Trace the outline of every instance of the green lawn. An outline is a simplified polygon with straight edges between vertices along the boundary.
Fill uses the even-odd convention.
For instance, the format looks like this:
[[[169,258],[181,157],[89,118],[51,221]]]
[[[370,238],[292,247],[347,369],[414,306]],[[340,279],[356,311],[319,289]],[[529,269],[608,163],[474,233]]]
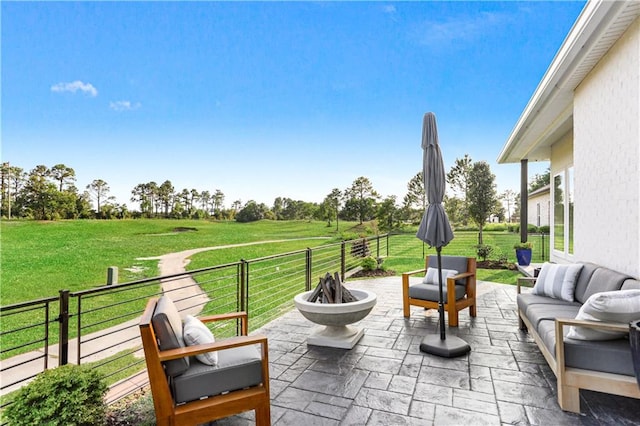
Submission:
[[[243,224],[235,222],[213,222],[202,220],[77,220],[48,222],[24,221],[1,221],[0,226],[0,304],[5,305],[45,297],[56,296],[61,289],[76,291],[102,285],[106,282],[106,271],[109,266],[119,267],[119,282],[126,282],[158,275],[157,260],[137,260],[143,257],[151,257],[188,249],[260,241],[326,236],[329,240],[306,240],[272,243],[205,252],[193,256],[189,269],[209,266],[292,251],[340,240],[343,235],[355,236],[354,223],[340,222],[340,232],[326,226],[326,222],[290,221],[263,221]],[[398,273],[423,267],[423,256],[436,253],[416,238],[413,229],[402,235],[394,235],[389,242],[390,251],[384,265]],[[502,254],[515,263],[515,253],[511,246],[520,239],[517,234],[502,232],[484,232],[484,243],[495,247],[491,258],[498,259]],[[453,241],[443,249],[442,254],[476,256],[477,233],[472,231],[456,232]],[[517,275],[508,271],[487,270],[478,272],[478,278],[513,284]],[[538,235],[534,240],[534,262],[541,262],[541,241]],[[195,228],[193,232],[174,232],[175,228]],[[136,271],[126,271],[135,267]]]
[[[235,222],[215,222],[191,220],[77,220],[73,221],[38,222],[34,221],[2,221],[0,225],[0,283],[1,304],[5,305],[45,297],[56,296],[61,289],[76,291],[106,284],[107,267],[114,266],[119,267],[119,282],[126,282],[158,275],[157,260],[136,260],[145,257],[151,257],[194,248],[270,240],[290,239],[323,236],[338,238],[334,227],[328,228],[324,222],[290,221],[277,222],[265,221],[243,224]],[[201,255],[213,262],[203,266],[215,265],[218,259],[223,263],[256,256],[264,256],[322,244],[324,240],[302,240],[295,242],[264,245],[217,251],[212,255]],[[340,222],[340,231],[353,227],[354,223]],[[197,229],[189,232],[173,232],[178,227]],[[130,272],[126,269],[134,268],[140,272]]]

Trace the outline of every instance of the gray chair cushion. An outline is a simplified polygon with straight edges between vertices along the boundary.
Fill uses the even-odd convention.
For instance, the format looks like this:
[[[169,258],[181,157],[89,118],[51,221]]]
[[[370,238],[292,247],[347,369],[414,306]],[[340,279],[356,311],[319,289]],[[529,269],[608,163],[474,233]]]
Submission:
[[[517,304],[520,311],[527,316],[529,307],[535,305],[553,305],[557,306],[566,305],[570,303],[561,299],[555,299],[550,297],[528,293],[522,293],[517,296]]]
[[[566,366],[571,367],[631,376],[634,375],[633,363],[628,339],[624,338],[615,340],[603,341],[588,341],[569,339],[565,339],[565,362]],[[555,358],[555,322],[551,320],[542,320],[538,327],[538,331],[545,345],[552,353]],[[568,333],[569,327],[564,327],[564,335]]]
[[[171,379],[170,384],[175,403],[182,403],[220,394],[224,392],[236,390],[260,384],[262,380],[262,366],[260,353],[257,348],[253,346],[244,346],[218,351],[218,364],[214,366],[204,365],[192,357],[190,368],[184,373]]]
[[[588,283],[585,291],[581,298],[577,300],[581,303],[585,303],[588,298],[592,295],[599,292],[619,290],[625,280],[632,278],[627,275],[603,267],[599,267],[594,271]]]
[[[459,256],[441,256],[442,264],[442,269],[450,269],[458,271],[458,273],[462,273],[467,272],[467,265],[468,261],[467,257]],[[430,255],[428,265],[429,267],[438,268],[438,259],[436,255]],[[458,284],[466,284],[466,278],[455,281]],[[437,298],[434,300],[438,300]]]
[[[417,299],[437,302],[439,299],[439,285],[433,284],[424,284],[422,283],[409,286],[409,297]],[[456,300],[463,298],[465,294],[465,286],[457,284],[455,286]],[[446,303],[447,295],[447,286],[443,284],[443,299]]]
[[[158,301],[152,319],[152,323],[155,334],[158,341],[158,345],[161,351],[185,347],[182,332],[182,320],[172,300],[166,296],[161,296]],[[189,367],[189,358],[181,358],[176,360],[166,361],[164,364],[166,375],[173,377],[178,376],[184,373]]]

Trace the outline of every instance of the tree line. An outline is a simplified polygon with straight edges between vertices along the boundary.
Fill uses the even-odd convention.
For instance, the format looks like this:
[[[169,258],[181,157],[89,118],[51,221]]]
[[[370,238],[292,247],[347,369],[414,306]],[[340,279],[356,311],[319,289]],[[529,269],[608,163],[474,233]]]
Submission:
[[[74,169],[63,164],[57,164],[51,167],[40,165],[28,172],[5,161],[0,167],[0,213],[4,219],[21,218],[40,220],[74,219],[177,218],[232,220],[246,222],[264,219],[279,220],[315,219],[327,221],[328,227],[339,220],[364,222],[376,219],[380,230],[398,229],[405,224],[419,222],[427,204],[422,171],[413,176],[407,184],[407,192],[399,204],[396,195],[381,197],[367,177],[358,177],[345,189],[333,188],[320,203],[277,197],[271,206],[251,200],[243,203],[238,199],[225,208],[225,194],[220,190],[175,189],[171,181],[141,183],[132,188],[130,201],[138,205],[138,210],[130,210],[126,204],[118,204],[111,195],[108,182],[97,178],[80,190],[76,185],[76,177]],[[510,189],[497,196],[495,178],[487,162],[481,161],[473,162],[469,155],[457,160],[446,175],[451,194],[445,198],[444,205],[451,222],[460,226],[468,226],[471,222],[480,228],[480,244],[483,225],[491,219],[514,221],[518,219],[519,195]],[[535,176],[533,184],[544,183],[544,176]]]

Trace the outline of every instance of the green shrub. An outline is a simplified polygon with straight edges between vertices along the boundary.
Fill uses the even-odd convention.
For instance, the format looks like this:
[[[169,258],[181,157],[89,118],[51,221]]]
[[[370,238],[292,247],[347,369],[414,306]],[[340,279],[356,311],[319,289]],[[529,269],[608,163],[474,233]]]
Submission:
[[[483,261],[484,261],[490,256],[493,251],[493,249],[490,245],[484,244],[478,244],[480,245],[476,245],[476,252],[478,257]]]
[[[377,269],[378,265],[378,263],[376,259],[372,256],[366,256],[368,257],[363,258],[361,262],[361,265],[364,271],[371,271]]]
[[[34,425],[63,426],[72,425],[81,426],[104,425],[106,420],[106,405],[104,401],[104,397],[108,389],[103,377],[97,370],[83,366],[67,365],[40,373],[34,380],[19,390],[16,394],[12,404],[7,407],[3,414],[10,425]]]
[[[547,236],[550,232],[550,226],[546,225],[542,226],[541,225],[538,229],[538,232],[542,234],[547,234]]]
[[[484,231],[491,232],[495,232],[506,231],[508,226],[507,223],[502,222],[504,223],[489,223],[484,226]]]

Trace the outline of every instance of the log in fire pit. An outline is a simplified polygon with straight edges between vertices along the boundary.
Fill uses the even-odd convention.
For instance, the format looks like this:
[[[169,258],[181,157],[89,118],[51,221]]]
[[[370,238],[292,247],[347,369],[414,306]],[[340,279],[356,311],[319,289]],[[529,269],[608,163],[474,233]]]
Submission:
[[[294,299],[294,303],[303,316],[314,323],[324,326],[316,328],[308,338],[307,343],[311,345],[333,347],[347,349],[352,349],[364,334],[364,330],[360,327],[348,325],[359,321],[366,317],[377,302],[377,297],[374,293],[364,290],[354,289],[348,290],[342,285],[338,272],[332,277],[329,273],[320,279],[318,286],[313,290],[299,294]]]

